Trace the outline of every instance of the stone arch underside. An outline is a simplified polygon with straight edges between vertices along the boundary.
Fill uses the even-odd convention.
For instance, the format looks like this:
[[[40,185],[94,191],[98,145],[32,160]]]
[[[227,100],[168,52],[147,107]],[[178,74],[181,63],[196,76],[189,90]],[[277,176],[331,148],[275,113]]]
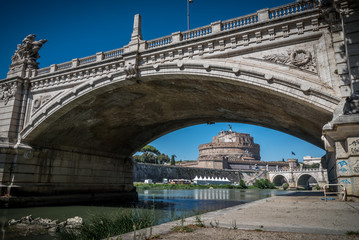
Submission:
[[[272,181],[275,185],[276,186],[281,186],[285,183],[288,183],[288,180],[282,175],[276,175],[273,179],[273,181]]]
[[[297,187],[301,187],[306,189],[312,187],[317,184],[318,184],[318,180],[313,176],[310,174],[304,174],[300,175],[297,181]]]
[[[266,127],[285,132],[322,147],[321,134],[322,126],[331,120],[332,112],[301,100],[295,97],[255,85],[245,84],[230,79],[199,75],[183,74],[161,74],[125,80],[95,89],[65,105],[49,116],[24,137],[24,141],[34,146],[75,149],[87,152],[97,151],[110,153],[125,157],[131,156],[140,147],[153,140],[172,131],[189,126],[209,122],[237,122],[253,124]]]

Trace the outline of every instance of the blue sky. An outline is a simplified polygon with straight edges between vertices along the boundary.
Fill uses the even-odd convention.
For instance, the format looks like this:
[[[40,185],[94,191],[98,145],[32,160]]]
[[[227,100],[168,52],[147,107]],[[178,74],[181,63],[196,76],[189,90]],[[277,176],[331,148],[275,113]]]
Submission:
[[[101,51],[106,51],[122,47],[129,43],[133,22],[133,16],[138,13],[142,15],[142,33],[144,40],[149,40],[187,29],[187,5],[186,0],[133,0],[129,1],[115,0],[60,0],[37,0],[33,1],[13,0],[0,0],[0,29],[1,33],[0,44],[0,79],[4,79],[11,63],[11,58],[18,44],[30,33],[36,34],[38,39],[47,39],[48,41],[39,52],[41,57],[38,61],[41,68],[94,54]],[[218,20],[225,20],[252,13],[260,9],[275,7],[295,1],[293,0],[277,0],[273,1],[263,0],[250,1],[230,0],[194,0],[194,3],[190,4],[191,28],[207,25]],[[280,132],[260,127],[241,124],[233,124],[233,130],[251,134],[254,138],[255,142],[261,144],[261,152],[262,160],[278,160],[291,157],[291,151],[295,152],[297,158],[302,159],[304,155],[320,156],[324,155],[324,151],[308,143]],[[151,143],[161,151],[169,155],[174,154],[180,159],[196,159],[198,155],[198,144],[210,142],[213,136],[223,129],[227,129],[229,125],[218,123],[214,125],[202,125],[194,126],[171,133]]]

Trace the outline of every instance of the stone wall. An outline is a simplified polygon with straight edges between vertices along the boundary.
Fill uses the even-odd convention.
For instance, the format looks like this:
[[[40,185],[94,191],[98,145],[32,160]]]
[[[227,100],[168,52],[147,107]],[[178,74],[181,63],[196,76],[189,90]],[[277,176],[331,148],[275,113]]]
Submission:
[[[251,171],[247,172],[232,170],[215,169],[186,167],[175,166],[161,165],[142,163],[138,163],[134,165],[134,182],[142,182],[146,179],[151,179],[155,182],[162,182],[162,178],[173,179],[192,179],[197,176],[208,177],[221,177],[227,178],[232,181],[237,181],[248,178],[252,173]]]
[[[92,201],[94,198],[99,199],[103,196],[110,194],[120,197],[121,201],[127,198],[135,199],[137,195],[133,186],[132,161],[108,156],[90,154],[78,153],[70,151],[47,149],[42,149],[30,150],[22,149],[0,148],[0,184],[2,185],[1,192],[1,196],[13,196],[14,200],[22,198],[24,203],[34,197],[43,196],[45,199],[38,199],[45,205],[50,202],[49,197],[57,198],[62,203],[75,200],[80,202],[87,201]],[[67,199],[61,197],[70,195],[80,195],[75,197]],[[8,186],[12,186],[10,192]]]

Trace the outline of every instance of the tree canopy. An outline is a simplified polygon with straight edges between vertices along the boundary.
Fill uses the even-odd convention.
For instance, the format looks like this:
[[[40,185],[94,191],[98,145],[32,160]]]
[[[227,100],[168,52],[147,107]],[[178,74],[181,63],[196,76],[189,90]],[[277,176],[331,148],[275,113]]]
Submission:
[[[149,163],[160,164],[166,163],[170,162],[170,158],[167,155],[162,153],[157,149],[153,146],[149,145],[147,145],[138,151],[142,153],[141,155],[133,155],[132,159],[137,162]]]

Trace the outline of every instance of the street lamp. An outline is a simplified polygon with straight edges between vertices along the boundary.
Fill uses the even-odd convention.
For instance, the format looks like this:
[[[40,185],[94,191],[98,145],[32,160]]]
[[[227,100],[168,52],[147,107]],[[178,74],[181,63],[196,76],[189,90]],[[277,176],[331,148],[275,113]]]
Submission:
[[[189,30],[190,25],[190,21],[189,16],[190,18],[189,9],[189,4],[194,2],[192,1],[194,0],[187,0],[187,30]]]

